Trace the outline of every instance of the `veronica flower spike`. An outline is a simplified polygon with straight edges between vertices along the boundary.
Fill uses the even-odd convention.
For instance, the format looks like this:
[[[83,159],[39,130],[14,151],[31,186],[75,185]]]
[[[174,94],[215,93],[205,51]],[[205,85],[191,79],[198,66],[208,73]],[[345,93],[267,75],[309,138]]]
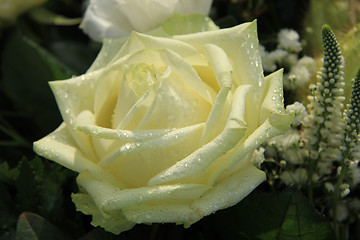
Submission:
[[[304,143],[305,154],[309,164],[308,171],[308,190],[309,198],[312,202],[313,182],[313,178],[317,175],[322,176],[331,174],[332,170],[333,161],[338,161],[342,159],[342,153],[339,147],[342,143],[342,139],[345,125],[343,119],[343,101],[345,100],[343,88],[345,84],[343,74],[343,67],[344,62],[337,39],[331,29],[328,25],[324,25],[322,29],[322,34],[324,49],[324,62],[323,67],[319,73],[316,84],[311,86],[312,96],[308,96],[309,103],[308,107],[309,113],[308,117],[304,119],[304,130],[302,134],[302,139]]]

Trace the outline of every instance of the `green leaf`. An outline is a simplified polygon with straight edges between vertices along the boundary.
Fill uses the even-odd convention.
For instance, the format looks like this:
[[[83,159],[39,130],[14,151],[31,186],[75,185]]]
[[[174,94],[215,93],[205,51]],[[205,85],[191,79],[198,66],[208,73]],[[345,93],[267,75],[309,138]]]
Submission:
[[[33,213],[26,212],[21,214],[17,223],[16,240],[66,240],[71,239],[59,230],[53,225],[40,216]]]
[[[9,169],[9,166],[7,162],[4,162],[0,164],[0,182],[4,182],[9,183],[14,182],[17,178],[19,174],[19,172],[18,168]]]
[[[73,71],[68,68],[48,52],[31,40],[19,32],[15,32],[8,38],[3,50],[1,67],[4,91],[10,96],[19,110],[25,115],[35,122],[41,131],[35,132],[40,136],[44,135],[54,129],[61,122],[61,118],[57,108],[56,102],[48,85],[49,81],[68,78],[72,75]]]
[[[81,18],[68,18],[54,13],[50,11],[43,7],[39,7],[32,9],[29,13],[29,15],[36,21],[42,24],[46,24],[61,25],[65,26],[70,25],[75,25],[80,23],[81,22]]]
[[[267,240],[271,239],[284,240],[329,240],[333,239],[333,233],[329,224],[297,190],[293,189],[288,190],[277,194],[269,194],[259,191],[255,191],[236,206],[218,213],[211,220],[216,232],[218,232],[222,239],[230,240],[235,239],[245,239]]]
[[[91,65],[99,52],[101,44],[93,42],[89,42],[89,43],[71,40],[65,39],[59,39],[49,43],[49,47],[56,57],[69,66],[74,70],[74,75],[84,74],[87,70]]]
[[[17,218],[17,214],[14,209],[13,200],[11,195],[7,186],[0,182],[0,229],[7,229],[14,225],[16,222]]]
[[[30,165],[28,160],[24,157],[19,163],[18,170],[19,168],[19,175],[17,180],[16,183],[17,192],[16,197],[16,201],[19,205],[20,210],[23,211],[35,211],[37,208],[38,199],[37,188],[37,183],[33,170]]]

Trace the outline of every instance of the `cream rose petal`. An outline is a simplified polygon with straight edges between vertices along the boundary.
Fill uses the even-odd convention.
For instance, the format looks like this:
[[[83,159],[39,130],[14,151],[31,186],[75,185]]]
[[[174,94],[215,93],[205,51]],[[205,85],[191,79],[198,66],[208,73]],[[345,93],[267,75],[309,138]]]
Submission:
[[[93,72],[102,68],[108,65],[114,58],[128,39],[127,37],[122,37],[124,38],[112,39],[104,39],[103,42],[102,47],[98,55],[88,70],[87,73]]]
[[[72,136],[69,132],[65,124],[63,123],[52,133],[38,141],[34,142],[34,151],[41,156],[45,158],[50,159],[64,166],[65,167],[77,172],[89,171],[95,178],[99,179],[103,179],[111,183],[120,188],[126,187],[120,182],[103,169],[85,157],[79,149]]]
[[[246,23],[230,28],[210,31],[192,34],[180,35],[173,36],[173,39],[182,41],[196,48],[199,52],[203,52],[204,50],[203,46],[207,44],[212,44],[222,48],[230,60],[232,66],[237,66],[234,68],[233,77],[234,81],[237,86],[250,84],[258,86],[263,84],[263,73],[259,51],[259,45],[257,35],[256,20],[250,23]]]
[[[136,129],[140,122],[141,122],[142,118],[146,113],[155,100],[156,96],[156,87],[152,86],[136,103],[125,116],[120,122],[116,129],[130,129],[128,130]]]
[[[183,128],[183,127],[205,122],[212,106],[200,96],[196,94],[176,78],[169,77],[169,78],[162,81],[157,90],[155,99],[137,127],[139,129],[148,129],[171,128]]]
[[[264,87],[266,88],[266,94],[261,108],[260,117],[263,122],[260,126],[258,126],[254,132],[251,132],[244,142],[237,146],[229,155],[225,162],[222,162],[216,169],[209,178],[208,184],[215,182],[218,177],[226,171],[237,165],[237,169],[247,165],[249,161],[241,161],[247,154],[255,149],[264,142],[273,137],[284,133],[293,121],[293,113],[287,113],[283,107],[282,84],[282,70],[280,70],[268,76],[265,79]]]
[[[255,166],[249,165],[249,166],[231,176],[219,183],[215,185],[212,189],[199,199],[195,200],[191,207],[201,217],[185,224],[185,227],[199,220],[204,216],[211,214],[216,211],[222,209],[232,206],[236,204],[244,198],[258,186],[262,182],[266,179],[266,174],[262,171],[256,168]]]
[[[145,187],[130,189],[126,189],[122,190],[105,181],[95,179],[86,171],[82,172],[77,178],[79,186],[83,187],[92,198],[99,209],[105,214],[112,214],[109,212],[123,209],[123,208],[143,203],[169,199],[188,200],[196,199],[211,188],[210,186],[195,184],[182,184],[168,185],[149,187]]]
[[[167,222],[174,222],[178,224],[184,224],[185,227],[189,227],[193,223],[199,220],[205,216],[209,215],[218,210],[233,206],[244,198],[262,182],[266,179],[265,173],[255,167],[250,165],[245,169],[237,173],[220,183],[216,185],[208,191],[200,198],[189,204],[183,203],[163,203],[160,205],[155,205],[145,204],[137,205],[123,209],[123,212],[127,219],[133,222],[140,223]]]
[[[77,115],[83,111],[87,109],[92,110],[94,105],[94,101],[95,85],[97,77],[101,74],[101,70],[95,72],[77,77],[72,78],[68,80],[62,81],[54,81],[49,83],[57,102],[60,111],[63,119],[66,124],[70,133],[75,140],[79,147],[82,151],[85,156],[95,162],[97,161],[96,156],[91,145],[91,140],[88,136],[74,132],[75,124]]]
[[[95,125],[95,118],[93,113],[85,110],[79,114],[77,119],[76,130],[83,132],[88,135],[98,138],[125,141],[129,142],[138,141],[144,141],[160,137],[171,131],[171,129],[162,129],[140,130],[120,130],[108,128],[100,127]]]
[[[92,65],[88,71],[89,72],[95,71],[107,65],[111,62],[117,59],[134,52],[144,48],[153,50],[160,49],[164,48],[178,53],[182,57],[186,60],[192,65],[206,65],[207,61],[203,56],[198,54],[197,50],[189,44],[169,38],[160,38],[155,35],[151,34],[149,35],[136,32],[132,32],[129,38],[125,37],[117,39],[103,39],[103,45],[99,54]]]
[[[258,96],[264,96],[264,86],[263,88],[264,78],[260,55],[259,46],[257,35],[256,20],[255,21],[230,28],[210,31],[199,33],[173,36],[173,39],[179,40],[185,42],[194,47],[201,53],[204,51],[204,45],[209,44],[213,44],[221,48],[226,54],[230,60],[231,65],[234,66],[233,76],[234,84],[235,86],[246,85],[254,85],[252,98],[249,97],[247,101],[247,107],[253,110],[247,113],[247,119],[249,132],[253,132],[260,123],[258,112],[262,102],[262,98]]]
[[[210,164],[211,164],[235,146],[245,134],[247,128],[245,120],[245,100],[247,94],[251,88],[251,86],[243,85],[236,90],[231,109],[224,130],[216,138],[193,153],[184,159],[178,162],[173,166],[169,168],[152,178],[149,182],[149,186],[162,184],[177,181],[181,181],[181,179],[201,173],[207,169]]]
[[[154,149],[164,149],[169,146],[174,145],[181,142],[191,134],[193,134],[196,132],[202,132],[205,124],[198,124],[187,127],[176,129],[170,130],[165,134],[156,138],[147,140],[141,140],[137,142],[127,143],[101,160],[100,164],[103,166],[109,166],[115,161],[119,159],[119,157],[132,154],[138,153],[145,150]]]
[[[232,67],[226,54],[223,50],[215,45],[211,44],[204,45],[204,47],[209,59],[210,64],[214,72],[220,87],[220,91],[218,93],[211,111],[208,117],[205,129],[203,133],[200,145],[201,146],[213,139],[214,135],[219,133],[219,127],[222,127],[220,119],[226,114],[225,109],[225,104],[227,101],[229,95],[228,95],[232,87]]]
[[[115,57],[113,61],[117,61],[121,56],[126,56],[144,49],[153,50],[166,49],[173,52],[177,53],[181,58],[187,61],[192,65],[207,65],[207,61],[205,57],[200,54],[194,47],[187,43],[169,38],[162,38],[154,36],[143,34],[137,32],[133,32],[130,36],[128,40]]]
[[[155,50],[147,49],[141,49],[122,58],[117,61],[112,66],[113,69],[119,67],[124,67],[128,69],[132,65],[141,63],[157,67],[166,66],[170,67],[172,73],[179,76],[180,81],[183,81],[186,86],[190,88],[199,95],[207,101],[212,104],[213,100],[212,97],[214,93],[209,92],[210,90],[200,78],[194,68],[177,53],[168,49]]]
[[[112,128],[115,129],[130,110],[132,107],[138,100],[139,99],[135,92],[130,85],[126,77],[126,75],[124,75],[121,85],[117,100],[113,114],[112,119]]]

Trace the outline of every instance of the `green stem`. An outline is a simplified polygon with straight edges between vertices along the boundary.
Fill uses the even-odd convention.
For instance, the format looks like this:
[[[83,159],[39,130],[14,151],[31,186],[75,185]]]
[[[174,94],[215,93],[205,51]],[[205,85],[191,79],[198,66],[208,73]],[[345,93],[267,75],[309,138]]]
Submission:
[[[336,238],[336,239],[340,240],[340,234],[339,225],[337,219],[337,208],[340,197],[340,188],[343,183],[345,177],[348,170],[348,166],[345,161],[349,156],[350,155],[350,151],[349,150],[350,146],[347,146],[347,149],[345,153],[344,152],[343,160],[341,164],[341,170],[336,183],[335,188],[333,195],[333,225]]]
[[[10,129],[5,126],[4,126],[0,124],[0,131],[4,133],[13,139],[12,144],[17,143],[18,146],[27,147],[27,148],[31,148],[31,144],[28,143],[28,141],[13,130]]]

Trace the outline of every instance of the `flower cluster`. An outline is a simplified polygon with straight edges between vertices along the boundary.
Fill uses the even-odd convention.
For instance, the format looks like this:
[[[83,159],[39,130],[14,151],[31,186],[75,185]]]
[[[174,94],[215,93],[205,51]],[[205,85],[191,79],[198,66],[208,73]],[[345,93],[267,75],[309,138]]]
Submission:
[[[359,199],[350,194],[352,189],[356,189],[360,181],[360,171],[359,164],[360,154],[359,135],[360,125],[359,121],[360,89],[360,71],[354,80],[352,96],[348,107],[344,110],[344,89],[345,84],[343,74],[344,62],[337,39],[329,26],[325,25],[322,30],[324,49],[323,67],[318,74],[316,83],[310,86],[311,94],[308,98],[307,110],[303,104],[297,102],[287,106],[287,110],[294,112],[295,118],[291,128],[287,131],[285,135],[276,137],[267,142],[265,146],[265,162],[262,166],[266,171],[271,184],[289,185],[294,184],[306,192],[308,198],[334,221],[334,228],[338,235],[338,222],[343,221],[351,222],[352,217],[350,213],[359,212],[360,208]]]
[[[360,181],[360,169],[358,168],[360,157],[360,146],[359,142],[360,122],[359,116],[360,98],[360,71],[359,71],[353,82],[353,89],[351,99],[344,113],[345,120],[347,124],[345,130],[345,145],[343,149],[345,158],[344,161],[344,166],[349,167],[349,174],[351,178],[349,182],[350,186],[356,186]]]
[[[274,71],[276,69],[281,67],[285,69],[284,78],[284,89],[294,89],[297,87],[304,87],[307,83],[315,74],[315,60],[309,56],[305,56],[299,57],[302,50],[302,47],[299,34],[295,31],[291,29],[283,29],[278,33],[277,40],[277,46],[275,50],[268,52],[263,45],[260,47],[263,66],[265,71],[270,72]]]
[[[342,145],[342,138],[344,131],[344,123],[342,115],[343,110],[344,92],[343,88],[345,84],[343,76],[343,58],[341,54],[339,45],[334,35],[326,25],[323,29],[324,55],[324,63],[323,67],[318,75],[318,82],[311,86],[313,95],[308,97],[309,102],[308,109],[309,113],[308,117],[304,119],[304,130],[302,135],[302,139],[304,146],[306,158],[308,158],[312,169],[320,174],[331,174],[332,170],[332,161],[341,160],[342,154],[338,146]],[[310,179],[315,176],[309,175]]]

